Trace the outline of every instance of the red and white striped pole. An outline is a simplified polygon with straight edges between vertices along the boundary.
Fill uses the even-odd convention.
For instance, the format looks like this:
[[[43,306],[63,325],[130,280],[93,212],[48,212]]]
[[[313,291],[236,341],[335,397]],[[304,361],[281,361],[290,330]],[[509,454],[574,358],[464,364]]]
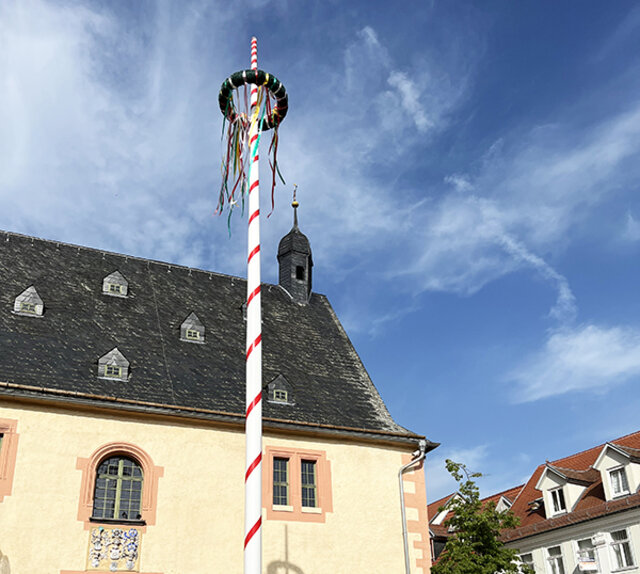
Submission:
[[[259,160],[258,145],[260,129],[260,120],[258,110],[258,86],[251,84],[251,121],[249,133],[249,200],[248,245],[246,349],[246,421],[245,425],[246,447],[245,501],[244,574],[261,574],[262,547],[261,543],[262,491],[262,357],[261,334],[260,255],[259,196]],[[251,69],[257,70],[257,39],[253,37],[251,43]]]

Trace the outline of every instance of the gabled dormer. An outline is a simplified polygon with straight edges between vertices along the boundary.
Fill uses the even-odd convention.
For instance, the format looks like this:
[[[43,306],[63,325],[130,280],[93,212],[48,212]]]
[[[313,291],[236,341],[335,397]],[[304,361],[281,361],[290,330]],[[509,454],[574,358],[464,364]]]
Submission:
[[[640,450],[611,443],[606,443],[592,467],[600,473],[604,489],[606,499],[611,500],[626,496],[637,491],[640,485]]]
[[[501,496],[497,502],[496,505],[496,511],[499,512],[504,512],[510,509],[512,505],[512,501],[511,501],[507,498],[505,496]]]
[[[600,475],[592,469],[578,470],[558,467],[547,462],[535,488],[542,491],[546,518],[549,518],[572,511],[587,487],[597,481]]]
[[[181,325],[180,330],[180,340],[187,342],[204,344],[205,340],[205,328],[203,323],[199,319],[195,313],[191,312]]]
[[[290,405],[294,405],[294,394],[292,386],[282,374],[280,374],[267,385],[267,400],[271,403]]]
[[[102,292],[107,295],[125,298],[128,294],[128,282],[120,272],[116,270],[110,274],[103,278]]]
[[[116,347],[98,359],[98,378],[120,381],[128,381],[129,375],[129,369],[130,363]]]
[[[30,286],[21,293],[15,298],[13,312],[16,314],[26,316],[39,317],[43,316],[44,310],[44,305],[34,286]]]
[[[429,524],[437,525],[441,525],[450,511],[449,508],[451,503],[456,499],[460,499],[460,495],[458,493],[454,493],[447,499],[441,507],[444,509],[440,510],[438,509],[433,517],[429,519]]]

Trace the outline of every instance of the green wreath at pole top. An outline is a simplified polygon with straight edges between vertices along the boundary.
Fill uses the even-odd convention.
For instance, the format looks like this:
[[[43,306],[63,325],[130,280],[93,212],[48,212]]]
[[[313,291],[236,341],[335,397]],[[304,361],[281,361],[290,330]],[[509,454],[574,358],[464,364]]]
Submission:
[[[219,95],[219,106],[224,116],[232,123],[238,116],[232,101],[232,96],[233,90],[247,84],[254,84],[258,86],[265,86],[276,100],[276,105],[270,116],[263,119],[261,127],[261,131],[265,131],[278,126],[286,116],[288,109],[288,97],[284,85],[274,76],[261,70],[252,70],[250,69],[237,72],[233,74],[223,82]]]

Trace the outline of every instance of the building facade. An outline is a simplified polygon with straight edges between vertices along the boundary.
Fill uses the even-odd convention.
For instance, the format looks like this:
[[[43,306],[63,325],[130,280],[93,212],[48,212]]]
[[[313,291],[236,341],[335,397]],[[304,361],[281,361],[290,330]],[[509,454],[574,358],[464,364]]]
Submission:
[[[242,571],[244,460],[244,305],[247,283],[240,278],[3,232],[0,236],[0,460],[0,574],[74,574],[107,571],[153,574],[204,574]],[[398,479],[399,468],[413,459],[420,444],[427,451],[437,446],[394,422],[326,298],[311,291],[311,246],[296,224],[278,250],[280,285],[263,285],[263,573],[311,574],[331,572],[403,572],[405,563]],[[429,573],[430,559],[422,466],[408,469],[403,478],[411,572]]]
[[[517,496],[510,509],[521,519],[520,527],[504,533],[503,539],[511,548],[517,548],[522,560],[538,573],[561,574],[584,572],[606,574],[618,572],[639,572],[640,566],[640,431],[562,459],[539,466]]]
[[[538,466],[526,483],[483,499],[483,503],[494,502],[498,511],[510,509],[520,520],[520,527],[502,532],[502,542],[518,552],[522,563],[527,565],[537,574],[576,574],[581,571],[596,574],[611,574],[621,572],[640,572],[640,431],[564,458]],[[433,561],[437,561],[451,533],[445,522],[452,515],[445,506],[456,493],[428,505],[430,535]]]

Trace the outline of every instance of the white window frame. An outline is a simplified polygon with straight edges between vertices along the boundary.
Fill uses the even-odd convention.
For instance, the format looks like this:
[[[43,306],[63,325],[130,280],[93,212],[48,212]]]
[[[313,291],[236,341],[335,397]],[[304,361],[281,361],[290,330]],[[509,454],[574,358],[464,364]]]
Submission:
[[[576,553],[576,562],[579,563],[580,562],[582,553],[588,553],[592,555],[593,561],[595,568],[591,570],[579,570],[584,572],[599,573],[600,569],[598,554],[596,546],[594,545],[591,537],[586,537],[588,538],[580,539],[575,541]],[[590,547],[586,549],[580,549],[580,542],[586,542],[590,543]]]
[[[535,573],[536,571],[535,563],[534,561],[532,552],[527,552],[529,553],[524,553],[519,555],[518,558],[521,564],[527,566],[533,570]],[[529,557],[530,561],[525,560],[524,557]]]
[[[626,570],[633,569],[637,566],[628,528],[623,528],[618,530],[612,531],[609,533],[611,541],[609,545],[611,556],[612,572],[616,572]],[[627,544],[629,553],[632,563],[620,565],[614,547],[619,546],[624,544]],[[627,539],[620,541],[614,540],[613,535],[616,532],[623,532],[624,531]],[[626,556],[623,550],[619,556],[626,562]]]
[[[564,566],[564,561],[561,544],[555,546],[546,548],[547,562],[547,569],[550,574],[568,574]],[[560,552],[556,555],[552,555],[550,551],[557,548]],[[557,566],[554,569],[553,563]],[[558,563],[560,566],[558,569]]]
[[[610,484],[612,498],[616,498],[630,494],[629,486],[628,477],[626,473],[625,465],[621,465],[614,467],[607,470],[609,477],[609,486]],[[621,490],[617,492],[614,485],[613,475],[616,473],[620,473],[623,478],[623,488],[626,484],[626,489]]]
[[[559,487],[551,490],[549,492],[551,498],[552,504],[553,513],[554,515],[568,512],[567,509],[566,498],[564,492],[563,487]],[[556,508],[556,506],[560,507],[560,501],[562,501],[564,507],[559,509]]]

